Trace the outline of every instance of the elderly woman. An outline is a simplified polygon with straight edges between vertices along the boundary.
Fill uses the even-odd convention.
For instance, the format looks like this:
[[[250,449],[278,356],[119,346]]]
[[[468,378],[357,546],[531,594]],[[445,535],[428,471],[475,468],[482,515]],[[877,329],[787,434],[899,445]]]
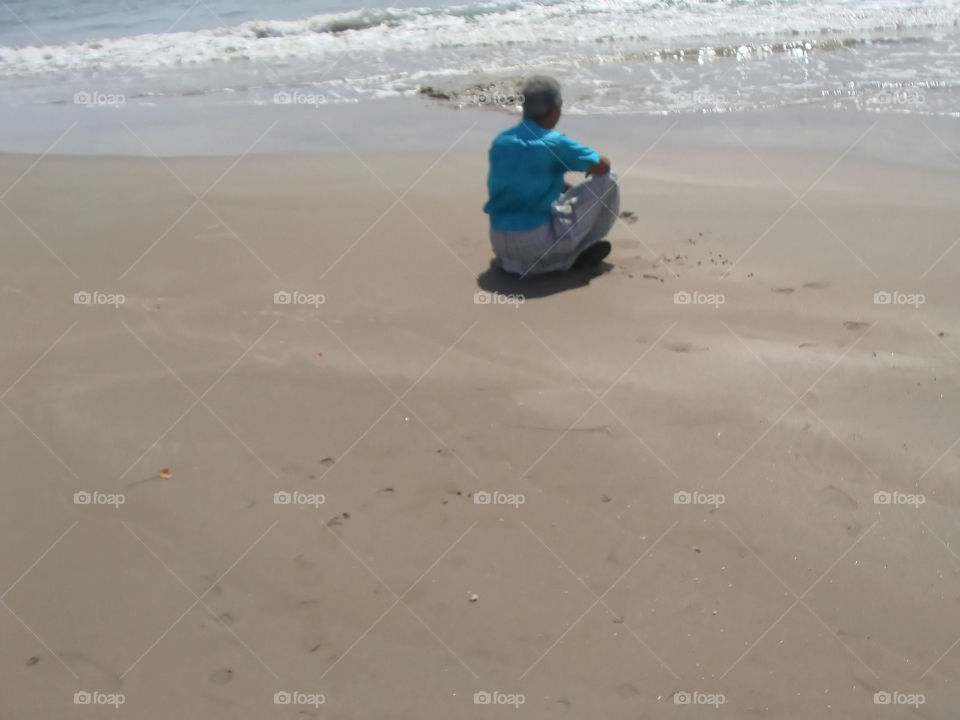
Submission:
[[[560,118],[562,102],[558,81],[547,76],[532,76],[523,87],[523,121],[497,136],[489,151],[488,200],[483,209],[490,217],[490,237],[497,264],[505,271],[523,276],[596,265],[609,254],[612,245],[603,239],[617,219],[619,210],[619,189],[615,175],[610,172],[610,161],[596,152],[553,130]],[[588,180],[572,188],[563,181],[566,171],[586,171]]]

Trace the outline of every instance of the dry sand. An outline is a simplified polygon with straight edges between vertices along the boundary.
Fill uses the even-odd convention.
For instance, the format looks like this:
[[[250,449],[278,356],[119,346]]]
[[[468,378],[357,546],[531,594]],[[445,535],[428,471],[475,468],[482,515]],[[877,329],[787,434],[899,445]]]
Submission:
[[[4,544],[0,718],[523,718],[956,718],[960,708],[960,559],[958,555],[960,372],[958,174],[902,167],[898,158],[726,147],[722,148],[612,148],[626,209],[638,220],[617,225],[607,273],[516,283],[488,270],[482,153],[467,152],[184,159],[0,156],[2,232],[2,540]],[[123,694],[121,708],[75,706],[77,691]],[[319,307],[274,304],[280,290],[324,294]],[[874,304],[878,291],[925,294],[920,307]],[[123,306],[73,304],[77,291],[124,294]],[[320,507],[274,504],[277,491],[325,495]],[[277,691],[324,694],[324,705],[276,705]],[[124,494],[120,506],[74,504],[79,491]],[[519,707],[475,705],[480,691],[523,695]],[[924,695],[919,707],[874,704],[882,691]],[[720,306],[674,304],[680,291],[724,295]],[[479,491],[523,495],[522,506],[476,504]],[[522,305],[474,303],[483,291],[526,295]],[[875,503],[878,490],[923,496],[923,505]],[[675,503],[683,491],[717,495],[720,506]],[[681,691],[719,706],[680,706]]]

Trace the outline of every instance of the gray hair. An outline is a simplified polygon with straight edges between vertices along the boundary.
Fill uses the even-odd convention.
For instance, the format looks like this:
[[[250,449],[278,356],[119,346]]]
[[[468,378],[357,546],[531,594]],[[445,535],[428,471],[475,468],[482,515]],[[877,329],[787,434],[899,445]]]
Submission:
[[[523,103],[523,116],[537,121],[542,119],[556,108],[561,107],[562,101],[559,82],[552,77],[541,75],[535,75],[528,78],[522,87]]]

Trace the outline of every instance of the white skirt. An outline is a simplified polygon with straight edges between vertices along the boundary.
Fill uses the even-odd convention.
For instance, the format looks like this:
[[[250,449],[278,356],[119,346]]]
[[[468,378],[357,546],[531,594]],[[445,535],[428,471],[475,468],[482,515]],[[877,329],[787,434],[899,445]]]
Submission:
[[[490,227],[490,239],[497,262],[503,270],[523,276],[570,269],[581,252],[605,237],[619,217],[620,194],[616,174],[606,174],[593,176],[560,196],[551,207],[552,221],[531,230],[503,232]]]

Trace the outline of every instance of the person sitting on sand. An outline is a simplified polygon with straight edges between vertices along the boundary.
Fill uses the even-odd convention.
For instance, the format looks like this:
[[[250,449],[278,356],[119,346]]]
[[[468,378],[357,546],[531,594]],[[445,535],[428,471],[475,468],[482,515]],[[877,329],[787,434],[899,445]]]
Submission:
[[[518,125],[502,132],[495,138],[489,151],[488,200],[483,209],[490,217],[490,238],[496,263],[502,270],[523,276],[596,265],[609,254],[612,245],[603,239],[617,220],[620,200],[617,179],[610,171],[610,160],[554,130],[560,118],[562,102],[559,83],[549,76],[532,76],[523,85],[523,119]],[[563,181],[566,171],[585,171],[589,179],[572,188]]]

